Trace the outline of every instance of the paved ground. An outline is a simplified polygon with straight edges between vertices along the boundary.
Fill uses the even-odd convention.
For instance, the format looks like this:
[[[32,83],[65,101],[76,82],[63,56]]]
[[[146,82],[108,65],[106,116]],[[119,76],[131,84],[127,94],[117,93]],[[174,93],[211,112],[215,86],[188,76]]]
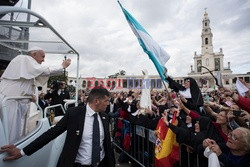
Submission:
[[[119,167],[117,166],[122,167],[131,167],[130,163],[120,163],[118,162],[119,154],[115,152],[116,163],[116,167]]]

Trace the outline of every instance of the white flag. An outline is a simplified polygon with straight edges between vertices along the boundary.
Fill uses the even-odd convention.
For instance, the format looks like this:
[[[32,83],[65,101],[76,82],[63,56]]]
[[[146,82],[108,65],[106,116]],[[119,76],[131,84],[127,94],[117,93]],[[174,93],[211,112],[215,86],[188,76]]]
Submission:
[[[238,77],[236,83],[236,88],[238,92],[241,96],[245,96],[245,92],[249,91],[249,90],[239,79]]]

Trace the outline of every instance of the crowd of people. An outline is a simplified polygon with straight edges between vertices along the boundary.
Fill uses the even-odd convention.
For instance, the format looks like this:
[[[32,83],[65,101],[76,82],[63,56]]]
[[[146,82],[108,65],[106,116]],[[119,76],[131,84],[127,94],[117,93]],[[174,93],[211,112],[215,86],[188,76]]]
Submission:
[[[185,159],[187,153],[194,153],[199,155],[199,166],[208,166],[209,164],[208,158],[203,155],[206,148],[215,153],[218,158],[218,163],[224,164],[224,166],[247,166],[250,162],[250,107],[250,91],[246,92],[244,97],[240,95],[234,90],[226,88],[220,87],[216,90],[202,94],[195,80],[191,78],[186,78],[183,86],[172,79],[168,77],[170,91],[163,91],[151,90],[151,102],[152,109],[146,109],[145,112],[141,112],[140,101],[142,95],[141,90],[131,90],[128,92],[114,92],[111,94],[112,112],[108,114],[112,117],[119,117],[119,119],[126,119],[132,124],[139,125],[149,129],[155,130],[160,119],[164,118],[167,127],[169,127],[176,135],[176,139],[179,144],[184,144],[188,147],[183,151],[181,156],[184,160],[181,166],[187,166]],[[171,123],[171,119],[176,111],[178,123],[177,125]]]
[[[115,163],[113,154],[108,154],[111,145],[107,121],[111,118],[119,118],[118,121],[125,120],[129,121],[132,125],[139,125],[149,129],[155,130],[160,120],[163,119],[166,126],[172,130],[176,136],[176,141],[180,144],[186,144],[186,149],[181,153],[185,160],[186,154],[193,153],[199,154],[200,159],[199,166],[209,166],[216,161],[218,165],[222,164],[227,167],[247,167],[250,163],[250,92],[247,83],[242,82],[248,87],[248,91],[242,96],[232,89],[221,87],[210,92],[202,93],[196,81],[192,78],[185,78],[184,85],[177,83],[170,77],[166,77],[169,88],[163,91],[155,90],[131,89],[128,91],[116,91],[109,92],[102,87],[94,88],[90,92],[80,91],[79,96],[79,106],[75,108],[71,108],[65,113],[60,110],[55,111],[56,116],[63,115],[63,118],[52,128],[22,150],[18,149],[12,145],[4,146],[0,150],[10,153],[11,158],[8,157],[4,160],[10,160],[19,158],[24,155],[30,155],[67,130],[68,131],[63,151],[58,162],[59,166],[79,166],[83,165],[104,166],[114,166]],[[3,75],[0,84],[0,99],[10,95],[34,95],[34,89],[35,81],[44,81],[42,77],[61,73],[63,68],[70,66],[70,60],[65,60],[60,68],[53,70],[39,66],[44,60],[45,53],[39,48],[34,48],[29,51],[29,55],[15,58],[10,64]],[[28,101],[17,101],[10,101],[8,114],[10,133],[10,144],[22,135],[22,129],[15,129],[13,132],[12,122],[20,124],[24,114],[27,110]],[[47,105],[63,104],[65,99],[71,99],[70,94],[66,89],[66,82],[57,82],[58,86],[46,94],[42,92],[39,96],[39,105],[44,109]],[[93,165],[92,158],[96,155],[89,155],[90,149],[89,144],[92,145],[93,137],[88,134],[95,134],[93,119],[94,114],[98,112],[98,119],[104,123],[99,125],[100,133],[100,154],[97,161]],[[15,73],[12,66],[15,66],[22,60],[30,63],[35,72],[31,75],[28,70],[21,73]],[[72,137],[71,126],[74,130],[74,121],[80,121],[83,128],[79,132],[83,138],[78,138]],[[121,137],[120,127],[122,122],[117,122],[116,132],[113,132],[113,137]],[[130,143],[128,142],[122,145],[125,150],[129,151]],[[177,124],[172,122],[173,115],[177,116]],[[69,144],[73,141],[77,144],[72,149]],[[211,155],[217,155],[212,157],[218,161],[210,160]],[[20,64],[20,71],[26,68]],[[64,158],[70,152],[70,159]],[[15,85],[10,89],[8,85]],[[83,124],[85,119],[88,124]],[[21,91],[14,91],[14,88]],[[13,107],[18,105],[23,107]],[[12,115],[17,115],[19,112],[19,117]],[[186,166],[184,162],[181,166]],[[129,137],[129,132],[128,135],[123,135]]]

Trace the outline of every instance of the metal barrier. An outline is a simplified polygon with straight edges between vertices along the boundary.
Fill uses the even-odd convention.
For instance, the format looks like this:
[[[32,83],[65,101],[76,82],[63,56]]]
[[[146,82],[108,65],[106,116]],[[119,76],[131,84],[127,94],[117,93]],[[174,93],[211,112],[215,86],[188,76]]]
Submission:
[[[154,147],[156,138],[155,138],[153,134],[153,130],[148,129],[138,125],[132,125],[126,120],[120,120],[124,123],[121,129],[121,139],[114,135],[116,134],[111,135],[113,136],[113,142],[112,140],[113,145],[117,148],[122,152],[127,155],[132,163],[135,163],[143,167],[152,167],[154,163]],[[123,140],[125,136],[124,132],[126,124],[129,124],[130,129],[128,133],[130,137],[130,148],[128,151],[124,149],[123,144]],[[116,128],[116,124],[115,123],[120,119],[113,119],[111,127],[112,133]]]
[[[190,146],[183,143],[179,145],[180,150],[179,154],[180,156],[179,166],[182,167],[199,167],[208,166],[208,160],[203,154],[203,152],[199,154],[200,153],[195,152],[191,152],[187,151],[186,148],[192,149],[192,150],[194,149]],[[224,165],[221,161],[219,166],[224,167]],[[182,157],[186,154],[187,156],[187,158],[186,159]],[[185,149],[184,151],[183,148],[185,148]]]
[[[123,134],[125,127],[126,124],[130,124],[129,126],[130,128],[129,134],[131,139],[130,144],[130,149],[129,151],[125,150],[123,146],[122,139],[118,139],[116,135],[115,137],[115,132],[117,132],[116,122],[120,119],[116,119],[112,118],[111,123],[111,130],[113,139],[112,144],[128,157],[129,157],[130,161],[135,163],[140,166],[145,167],[153,167],[154,165],[155,153],[154,154],[155,148],[155,142],[156,138],[153,134],[154,131],[138,125],[131,125],[128,120],[120,120],[124,123],[121,129],[121,134],[122,132],[121,138],[124,138],[124,134]],[[193,150],[193,148],[183,143],[179,145],[179,153],[180,157],[179,164],[180,167],[203,167],[208,164],[208,159],[201,153],[199,154]],[[188,148],[194,152],[187,151],[187,147]],[[221,167],[223,166],[223,165],[220,161]]]
[[[182,143],[183,144],[179,144],[179,152],[180,158],[179,165],[182,167],[199,167],[199,155],[196,153],[192,153],[194,152],[187,151],[187,149],[192,150],[194,149],[190,146]]]

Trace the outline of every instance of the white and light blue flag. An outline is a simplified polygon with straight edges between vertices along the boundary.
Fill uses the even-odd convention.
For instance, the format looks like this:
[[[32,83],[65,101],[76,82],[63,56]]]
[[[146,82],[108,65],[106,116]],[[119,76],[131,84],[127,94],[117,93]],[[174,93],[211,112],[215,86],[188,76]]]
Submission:
[[[166,81],[165,78],[164,74],[164,70],[166,69],[165,65],[167,61],[168,61],[170,57],[168,53],[161,47],[158,44],[149,34],[137,21],[127,10],[123,8],[120,2],[118,1],[119,4],[132,30],[138,39],[139,42],[145,53],[147,53],[149,57],[153,62],[161,78]]]

